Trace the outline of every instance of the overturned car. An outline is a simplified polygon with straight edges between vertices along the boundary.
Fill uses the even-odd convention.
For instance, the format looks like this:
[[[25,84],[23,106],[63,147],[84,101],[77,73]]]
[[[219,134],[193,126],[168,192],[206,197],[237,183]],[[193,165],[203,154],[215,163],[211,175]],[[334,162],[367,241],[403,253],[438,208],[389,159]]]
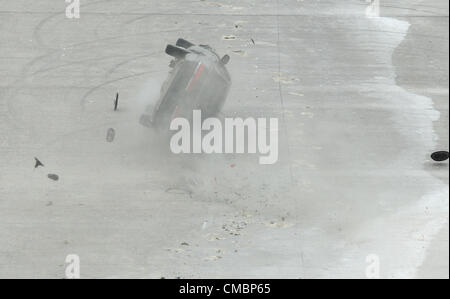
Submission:
[[[168,130],[171,122],[174,118],[182,117],[188,119],[192,119],[192,110],[200,110],[205,118],[211,117],[217,115],[221,110],[226,100],[231,84],[230,76],[225,66],[229,62],[230,58],[227,54],[221,58],[212,48],[206,45],[195,45],[183,39],[179,39],[174,46],[169,44],[166,49],[166,53],[174,58],[170,64],[171,70],[167,79],[162,86],[160,98],[156,105],[147,108],[146,112],[140,117],[140,123],[145,126],[161,130]]]

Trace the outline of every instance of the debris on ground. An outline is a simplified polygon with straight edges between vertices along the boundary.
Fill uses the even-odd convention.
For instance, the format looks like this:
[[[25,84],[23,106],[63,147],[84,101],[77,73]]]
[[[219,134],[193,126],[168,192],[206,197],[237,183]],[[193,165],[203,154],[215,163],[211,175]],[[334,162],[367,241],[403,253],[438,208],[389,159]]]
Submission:
[[[278,76],[273,77],[274,82],[278,83],[287,84],[292,84],[299,81],[299,79],[297,78],[289,77],[285,77],[280,75],[276,75]]]
[[[203,260],[207,261],[215,261],[223,258],[221,257],[223,256],[210,256],[212,257],[208,257]]]
[[[284,229],[293,227],[294,225],[293,223],[281,222],[283,223],[278,223],[274,221],[270,221],[272,222],[265,223],[265,226],[271,228],[280,228]]]
[[[234,50],[233,53],[239,55],[243,57],[248,57],[248,53],[246,51],[240,50]]]
[[[227,40],[236,40],[236,36],[232,35],[226,35],[222,37],[224,38],[222,39]]]
[[[35,157],[34,160],[35,158],[35,169],[39,167],[44,167],[44,165],[39,159]]]
[[[202,226],[202,230],[205,230],[208,224],[208,223],[209,222],[205,221]]]
[[[114,111],[117,111],[118,107],[119,95],[119,93],[116,93],[116,98],[114,102]]]
[[[234,24],[234,26],[236,30],[241,30],[239,29],[243,28],[243,25],[249,22],[245,21],[236,21]]]
[[[304,94],[296,92],[289,92],[289,95],[297,96],[302,97],[304,96]]]
[[[185,252],[186,250],[178,248],[166,248],[168,249],[164,249],[168,252],[174,253],[177,254],[181,254]]]
[[[223,231],[228,234],[234,236],[239,236],[241,235],[241,231],[247,227],[247,223],[242,221],[243,222],[239,222],[233,221],[229,224],[224,224],[222,227]]]
[[[431,157],[434,161],[439,162],[443,162],[449,159],[449,152],[447,151],[440,151],[432,154]]]
[[[185,242],[181,243],[181,246],[189,246],[189,244]]]
[[[114,141],[115,137],[115,130],[113,128],[109,128],[107,132],[107,136],[106,138],[107,142],[111,142],[110,143]]]
[[[48,174],[48,178],[54,181],[58,181],[59,180],[59,176],[55,174]]]
[[[180,195],[189,195],[192,199],[193,192],[189,190],[178,188],[173,188],[173,187],[165,190],[166,193]]]

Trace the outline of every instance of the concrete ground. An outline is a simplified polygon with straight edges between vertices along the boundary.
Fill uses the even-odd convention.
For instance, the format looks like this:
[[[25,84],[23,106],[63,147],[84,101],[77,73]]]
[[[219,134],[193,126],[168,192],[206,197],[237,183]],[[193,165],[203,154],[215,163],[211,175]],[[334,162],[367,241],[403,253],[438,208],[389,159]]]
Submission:
[[[81,259],[81,278],[366,278],[378,265],[380,278],[449,278],[448,163],[436,164],[428,158],[434,150],[449,150],[448,0],[380,0],[380,18],[365,0],[286,0],[98,1],[82,0],[81,19],[66,19],[64,0],[0,0],[0,278],[65,278],[65,256],[76,253]],[[272,166],[261,166],[253,156],[227,155],[176,157],[165,152],[149,131],[136,122],[145,104],[157,98],[161,83],[167,75],[169,58],[163,52],[167,43],[174,43],[178,37],[213,46],[220,53],[232,56],[229,68],[234,83],[223,115],[280,118],[280,161]],[[116,91],[121,93],[118,112],[111,111]],[[115,142],[105,141],[108,128],[116,129]],[[34,170],[34,157],[38,157],[45,166]],[[59,174],[59,182],[48,179],[47,174]]]

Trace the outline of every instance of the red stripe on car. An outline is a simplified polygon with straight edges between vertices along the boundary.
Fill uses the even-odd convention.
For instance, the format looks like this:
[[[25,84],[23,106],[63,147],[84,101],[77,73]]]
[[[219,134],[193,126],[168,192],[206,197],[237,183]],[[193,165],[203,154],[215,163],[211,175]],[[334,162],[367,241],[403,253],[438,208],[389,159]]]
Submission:
[[[202,64],[200,64],[196,73],[188,88],[188,91],[191,91],[194,86],[198,80],[199,80],[205,69],[205,66]]]

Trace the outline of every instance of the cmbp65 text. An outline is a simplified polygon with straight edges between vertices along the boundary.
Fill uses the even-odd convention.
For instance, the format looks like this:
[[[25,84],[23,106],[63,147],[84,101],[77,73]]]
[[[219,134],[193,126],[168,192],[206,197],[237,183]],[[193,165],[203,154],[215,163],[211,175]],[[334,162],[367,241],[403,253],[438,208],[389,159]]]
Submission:
[[[223,288],[223,292],[226,294],[270,294],[271,289],[270,288],[270,284],[225,284]]]

